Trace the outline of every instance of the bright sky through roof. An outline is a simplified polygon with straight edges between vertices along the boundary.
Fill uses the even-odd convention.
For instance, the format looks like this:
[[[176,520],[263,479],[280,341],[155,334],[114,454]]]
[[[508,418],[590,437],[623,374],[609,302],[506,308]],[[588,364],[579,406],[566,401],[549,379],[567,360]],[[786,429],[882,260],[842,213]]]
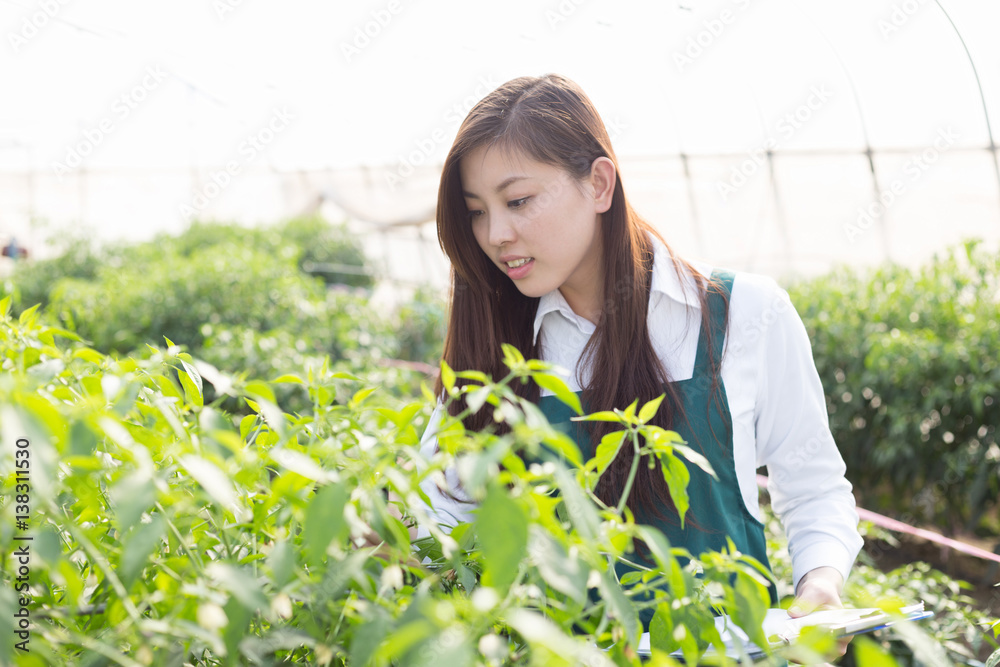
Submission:
[[[918,0],[818,2],[783,0],[733,0],[684,4],[662,0],[514,0],[504,3],[451,0],[382,0],[370,2],[186,0],[158,3],[115,0],[80,2],[9,0],[0,5],[0,91],[0,168],[55,168],[78,152],[90,167],[211,165],[224,163],[281,113],[291,120],[266,153],[268,162],[282,168],[392,164],[420,152],[429,163],[441,161],[466,110],[492,87],[516,75],[560,72],[580,82],[609,124],[623,128],[615,142],[619,157],[751,150],[772,136],[784,148],[863,147],[865,128],[874,147],[929,146],[940,126],[953,125],[963,146],[987,144],[983,105],[959,32],[977,65],[994,129],[1000,127],[1000,2],[944,2],[958,33],[936,2]],[[815,106],[814,117],[783,141],[782,120]]]

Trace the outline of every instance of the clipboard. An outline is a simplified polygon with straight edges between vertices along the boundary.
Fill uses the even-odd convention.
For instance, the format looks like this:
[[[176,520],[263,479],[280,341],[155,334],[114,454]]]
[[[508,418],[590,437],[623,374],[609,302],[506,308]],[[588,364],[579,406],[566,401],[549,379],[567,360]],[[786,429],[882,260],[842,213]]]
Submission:
[[[793,644],[805,627],[822,627],[834,632],[840,638],[869,633],[889,627],[901,621],[920,621],[934,617],[934,612],[925,610],[923,601],[913,605],[901,607],[898,615],[890,614],[878,608],[855,608],[822,610],[797,618],[791,618],[784,609],[769,609],[762,625],[765,636],[769,638],[776,637],[777,641],[771,641],[770,650]],[[749,640],[748,636],[725,616],[718,616],[715,623],[727,647],[726,656],[738,659],[744,655],[739,646],[743,646],[747,656],[752,659],[765,658],[767,653]],[[642,634],[636,653],[642,657],[651,657],[649,632]],[[674,651],[669,657],[684,660],[681,651]],[[710,657],[717,652],[710,646],[704,657]]]

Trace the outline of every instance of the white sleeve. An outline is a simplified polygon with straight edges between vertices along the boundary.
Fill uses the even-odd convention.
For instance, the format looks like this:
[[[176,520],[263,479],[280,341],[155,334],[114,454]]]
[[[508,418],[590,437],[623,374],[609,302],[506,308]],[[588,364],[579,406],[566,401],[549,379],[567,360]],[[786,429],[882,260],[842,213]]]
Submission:
[[[461,502],[466,496],[460,488],[457,472],[454,468],[450,468],[443,474],[429,475],[422,480],[420,487],[430,500],[431,504],[427,511],[428,515],[440,525],[449,529],[460,523],[473,521],[472,511],[478,506],[473,502]],[[420,443],[420,451],[424,459],[430,461],[434,455],[437,448],[437,440],[436,435],[438,427],[445,414],[443,406],[438,404],[432,414]],[[417,526],[417,539],[429,536],[429,531],[422,525]],[[441,488],[443,485],[447,493]]]
[[[813,358],[808,334],[786,291],[772,282],[775,298],[770,299],[769,313],[761,313],[762,321],[768,324],[758,352],[758,394],[755,411],[755,426],[758,465],[768,466],[768,486],[772,507],[783,523],[788,540],[793,569],[793,588],[809,570],[824,566],[836,567],[846,580],[863,541],[857,529],[858,519],[851,485],[844,476],[846,467],[831,433],[823,389]]]

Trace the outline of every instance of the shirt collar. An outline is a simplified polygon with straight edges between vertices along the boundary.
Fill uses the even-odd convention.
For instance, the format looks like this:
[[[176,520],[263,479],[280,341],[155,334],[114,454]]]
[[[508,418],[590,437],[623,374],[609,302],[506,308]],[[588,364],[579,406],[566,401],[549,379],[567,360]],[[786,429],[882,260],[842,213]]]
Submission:
[[[694,280],[682,269],[684,280],[683,284],[677,274],[674,257],[663,243],[653,236],[652,241],[654,248],[654,260],[651,284],[650,309],[653,305],[653,295],[659,293],[683,305],[701,311]],[[574,312],[559,290],[555,289],[540,298],[533,327],[533,340],[536,344],[543,320],[549,313],[558,312],[582,329],[584,333],[590,334],[595,329],[594,325]],[[692,261],[692,266],[706,279],[710,274],[710,267],[702,262]]]

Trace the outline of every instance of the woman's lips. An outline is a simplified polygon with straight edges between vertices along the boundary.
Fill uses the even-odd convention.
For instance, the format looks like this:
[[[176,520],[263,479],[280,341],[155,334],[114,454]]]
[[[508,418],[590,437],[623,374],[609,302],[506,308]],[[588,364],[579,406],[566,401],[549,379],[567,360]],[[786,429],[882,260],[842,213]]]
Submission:
[[[505,264],[507,275],[513,280],[517,280],[523,278],[530,272],[534,264],[534,258],[526,258],[528,261],[519,266],[513,267],[506,263]]]

